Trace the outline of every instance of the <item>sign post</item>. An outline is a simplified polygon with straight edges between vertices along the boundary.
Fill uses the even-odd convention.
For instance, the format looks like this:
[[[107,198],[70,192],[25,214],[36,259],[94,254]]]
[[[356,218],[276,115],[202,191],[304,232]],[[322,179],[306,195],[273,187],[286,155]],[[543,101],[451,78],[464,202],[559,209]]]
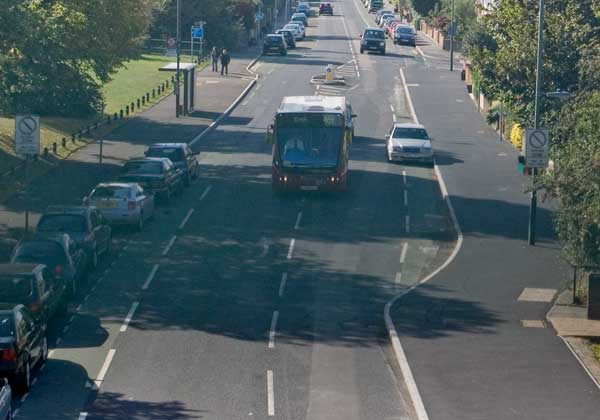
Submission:
[[[203,25],[204,27],[205,22],[201,21],[195,23],[191,28],[191,58],[193,63],[194,40],[199,40],[200,45],[200,49],[199,62],[202,56],[203,44],[204,34],[204,30]]]
[[[25,185],[29,186],[31,169],[30,167],[32,158],[39,155],[40,145],[40,127],[39,116],[33,115],[17,115],[15,118],[15,151],[17,154],[25,157]],[[27,201],[25,213],[25,234],[29,229],[29,219],[30,205]]]

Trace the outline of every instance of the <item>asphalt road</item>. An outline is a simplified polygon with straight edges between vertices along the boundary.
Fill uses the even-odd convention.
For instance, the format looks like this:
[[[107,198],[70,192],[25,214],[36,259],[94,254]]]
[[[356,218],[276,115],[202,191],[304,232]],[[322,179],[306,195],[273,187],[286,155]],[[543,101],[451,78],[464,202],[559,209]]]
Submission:
[[[383,138],[394,122],[412,120],[399,69],[404,68],[410,83],[432,84],[427,91],[413,93],[417,114],[436,137],[439,162],[453,197],[466,197],[455,205],[468,240],[448,275],[425,291],[407,295],[408,303],[393,307],[395,317],[409,322],[397,324],[416,380],[431,418],[504,418],[500,408],[511,392],[519,402],[533,394],[535,403],[552,407],[553,394],[538,399],[535,388],[522,395],[529,362],[549,356],[558,362],[561,375],[572,368],[569,384],[584,390],[579,399],[568,400],[584,411],[590,406],[592,390],[571,358],[547,330],[514,334],[517,325],[510,325],[508,345],[499,339],[502,318],[519,309],[512,300],[518,284],[545,285],[544,279],[527,282],[485,268],[500,240],[499,255],[523,254],[521,226],[509,220],[499,225],[477,207],[481,194],[489,194],[488,208],[495,210],[494,174],[505,174],[488,161],[480,161],[479,168],[489,167],[489,177],[469,178],[471,153],[455,150],[466,142],[458,131],[464,121],[473,142],[490,134],[466,108],[442,115],[453,95],[440,102],[439,68],[407,47],[388,46],[388,55],[358,54],[358,36],[370,18],[359,3],[348,0],[333,3],[336,16],[311,19],[307,38],[285,57],[262,57],[253,69],[261,75],[256,87],[215,131],[194,146],[200,152],[203,176],[171,206],[162,208],[145,232],[121,235],[114,255],[104,263],[71,312],[52,327],[52,354],[31,392],[18,401],[18,419],[184,419],[395,420],[415,418],[409,398],[391,351],[382,312],[389,299],[413,285],[445,261],[457,241],[433,168],[386,163]],[[271,194],[271,150],[263,138],[283,95],[309,95],[347,95],[358,115],[351,155],[350,191],[334,196],[306,194],[278,197]],[[164,128],[154,110],[133,127],[121,129],[136,143]],[[329,63],[349,81],[344,88],[324,88],[309,84],[311,76],[322,72]],[[438,309],[434,332],[420,318],[437,293],[454,293],[451,303]],[[520,371],[508,370],[497,384],[485,375],[498,374],[490,361],[504,361],[513,355],[525,358]],[[488,361],[457,356],[496,346],[501,345]],[[449,329],[443,314],[455,303],[461,310],[453,321],[466,327]],[[168,127],[176,138],[194,135],[193,127]],[[496,146],[480,145],[476,154],[494,155]],[[540,251],[540,262],[556,251]],[[491,400],[492,390],[502,397],[499,404]],[[547,345],[550,351],[527,355]],[[552,383],[551,372],[539,382]],[[480,393],[480,411],[474,411]],[[514,387],[510,373],[520,383]]]

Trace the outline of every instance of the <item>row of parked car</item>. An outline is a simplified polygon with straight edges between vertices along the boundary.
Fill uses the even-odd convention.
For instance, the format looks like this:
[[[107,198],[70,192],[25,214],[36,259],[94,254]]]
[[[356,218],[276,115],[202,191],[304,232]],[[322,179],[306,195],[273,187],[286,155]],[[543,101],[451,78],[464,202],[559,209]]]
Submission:
[[[308,20],[312,13],[312,9],[308,3],[300,2],[296,7],[295,12],[292,16],[290,21],[274,33],[266,35],[263,45],[263,55],[273,53],[285,56],[289,49],[296,48],[296,42],[305,39]],[[319,15],[333,15],[333,8],[330,3],[321,3],[319,9]]]
[[[383,29],[387,36],[393,40],[394,44],[403,45],[408,45],[416,47],[416,34],[413,28],[407,24],[403,23],[401,19],[396,16],[393,11],[381,9],[375,13],[375,20],[379,27]]]
[[[0,264],[0,377],[7,378],[14,387],[24,393],[31,386],[31,372],[36,365],[45,361],[48,355],[47,322],[58,313],[66,311],[68,303],[91,270],[97,267],[100,258],[111,253],[113,226],[126,225],[139,231],[143,229],[146,222],[154,217],[155,200],[169,203],[174,195],[179,193],[199,175],[199,166],[196,155],[186,143],[158,143],[150,146],[143,157],[129,159],[122,168],[117,180],[99,184],[84,198],[81,205],[71,206],[51,206],[42,214],[33,233],[18,243],[12,252],[9,263]]]

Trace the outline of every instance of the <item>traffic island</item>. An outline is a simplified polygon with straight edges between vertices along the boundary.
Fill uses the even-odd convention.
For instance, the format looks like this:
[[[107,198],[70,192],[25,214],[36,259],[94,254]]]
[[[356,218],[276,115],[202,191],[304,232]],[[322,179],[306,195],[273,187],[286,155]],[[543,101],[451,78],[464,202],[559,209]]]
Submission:
[[[332,76],[334,77],[328,79],[326,75],[322,74],[323,75],[316,75],[311,78],[311,84],[335,85],[346,85],[346,82],[344,77],[340,76]]]

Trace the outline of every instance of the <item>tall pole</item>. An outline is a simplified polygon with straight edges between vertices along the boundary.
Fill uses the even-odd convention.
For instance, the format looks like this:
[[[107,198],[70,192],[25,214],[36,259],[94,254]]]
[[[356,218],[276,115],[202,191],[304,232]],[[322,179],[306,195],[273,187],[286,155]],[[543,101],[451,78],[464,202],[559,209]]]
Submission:
[[[538,36],[536,72],[535,105],[534,116],[534,129],[540,129],[540,107],[542,83],[542,76],[543,68],[542,64],[543,52],[543,38],[544,16],[545,0],[540,0],[539,7],[538,32]],[[528,236],[528,241],[529,245],[535,245],[536,227],[537,199],[537,192],[535,188],[535,184],[536,168],[533,168],[532,177],[532,189],[531,194],[529,223]]]
[[[176,32],[176,51],[177,61],[175,90],[176,102],[176,117],[180,117],[180,54],[180,0],[177,0],[176,5]]]
[[[454,65],[454,45],[455,23],[455,0],[452,0],[451,5],[451,17],[450,50],[450,71],[453,71]]]

